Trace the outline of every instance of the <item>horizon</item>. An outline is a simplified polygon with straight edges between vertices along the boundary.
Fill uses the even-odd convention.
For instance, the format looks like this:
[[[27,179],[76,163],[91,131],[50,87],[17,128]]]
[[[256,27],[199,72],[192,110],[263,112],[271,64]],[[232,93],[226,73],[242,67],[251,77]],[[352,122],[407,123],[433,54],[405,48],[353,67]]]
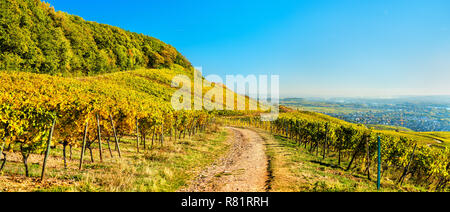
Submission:
[[[430,94],[426,94],[428,95],[399,95],[383,96],[379,95],[367,96],[343,96],[345,95],[337,96],[329,96],[323,95],[325,96],[315,95],[310,95],[312,96],[305,95],[291,96],[287,95],[285,96],[281,96],[280,99],[286,99],[293,98],[291,99],[300,98],[312,98],[333,99],[347,98],[354,99],[396,99],[413,98],[423,98],[427,97],[436,98],[441,97],[450,99],[450,95],[448,94],[434,94],[436,95]]]
[[[174,46],[195,66],[202,66],[205,75],[214,74],[221,76],[228,74],[256,75],[263,74],[278,74],[280,78],[280,97],[308,96],[315,97],[331,97],[416,96],[450,95],[450,60],[450,24],[445,20],[450,20],[450,2],[444,0],[418,1],[397,0],[393,1],[356,1],[346,0],[337,2],[328,0],[314,1],[281,1],[276,3],[268,1],[224,2],[195,1],[187,2],[166,1],[162,2],[133,0],[125,3],[105,0],[71,2],[59,0],[48,0],[56,10],[79,16],[86,20],[120,27],[127,30],[155,37]]]

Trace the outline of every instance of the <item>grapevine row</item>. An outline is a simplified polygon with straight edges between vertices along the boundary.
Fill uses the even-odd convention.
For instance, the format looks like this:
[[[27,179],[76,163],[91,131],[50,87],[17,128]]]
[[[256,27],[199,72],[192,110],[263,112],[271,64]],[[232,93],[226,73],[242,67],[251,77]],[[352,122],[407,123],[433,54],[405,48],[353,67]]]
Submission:
[[[377,165],[377,137],[381,137],[382,176],[394,179],[396,183],[403,184],[406,179],[412,182],[430,187],[433,187],[437,190],[444,190],[449,187],[450,179],[450,148],[439,148],[420,144],[416,141],[406,137],[392,135],[380,132],[375,132],[361,125],[357,125],[331,119],[329,120],[321,120],[321,117],[311,117],[308,112],[292,112],[280,114],[278,120],[271,122],[261,121],[259,117],[247,117],[228,120],[233,124],[250,126],[262,128],[273,133],[273,134],[283,136],[295,142],[311,153],[320,156],[324,159],[329,156],[337,156],[337,166],[341,166],[345,157],[347,163],[345,170],[356,169],[366,175],[371,180],[371,170],[375,169]]]
[[[203,111],[174,111],[168,103],[138,90],[124,87],[106,80],[98,80],[94,83],[78,79],[17,72],[0,72],[0,124],[1,152],[3,156],[2,170],[7,160],[8,151],[19,151],[22,156],[26,175],[29,175],[27,161],[31,153],[42,153],[48,150],[50,137],[53,137],[53,144],[63,145],[64,162],[66,166],[66,147],[77,147],[82,147],[80,166],[81,170],[85,151],[89,151],[92,161],[94,160],[92,152],[94,145],[98,145],[100,161],[103,157],[102,142],[107,142],[109,153],[113,156],[111,146],[112,141],[120,157],[119,139],[126,135],[136,137],[136,151],[140,152],[153,147],[155,140],[164,145],[164,135],[169,135],[175,139],[194,134],[203,129],[213,120],[213,114]],[[148,142],[151,137],[152,143]],[[140,146],[141,142],[145,146]]]

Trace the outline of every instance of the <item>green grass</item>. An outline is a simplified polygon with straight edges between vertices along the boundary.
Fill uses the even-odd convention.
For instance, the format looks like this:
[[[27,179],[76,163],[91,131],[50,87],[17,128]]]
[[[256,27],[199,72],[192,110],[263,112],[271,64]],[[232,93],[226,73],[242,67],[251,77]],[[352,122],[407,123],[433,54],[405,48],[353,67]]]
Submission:
[[[375,132],[379,132],[393,136],[401,136],[409,138],[420,144],[424,144],[433,146],[434,147],[450,147],[450,132],[425,132],[403,131],[381,130],[375,130]]]
[[[386,130],[397,131],[410,132],[414,132],[414,131],[410,129],[405,127],[395,126],[384,125],[374,124],[369,124],[365,125],[369,128],[371,128],[377,130]]]
[[[438,132],[440,131],[432,132],[416,132],[410,129],[402,127],[389,126],[385,125],[366,125],[369,127],[381,132],[390,134],[395,135],[408,137],[418,142],[419,143],[429,144],[435,146],[446,147],[450,147],[450,132]]]
[[[422,137],[427,137],[432,139],[436,141],[436,140],[442,142],[440,145],[442,146],[446,146],[446,147],[450,148],[450,132],[418,132],[417,134],[424,136]]]

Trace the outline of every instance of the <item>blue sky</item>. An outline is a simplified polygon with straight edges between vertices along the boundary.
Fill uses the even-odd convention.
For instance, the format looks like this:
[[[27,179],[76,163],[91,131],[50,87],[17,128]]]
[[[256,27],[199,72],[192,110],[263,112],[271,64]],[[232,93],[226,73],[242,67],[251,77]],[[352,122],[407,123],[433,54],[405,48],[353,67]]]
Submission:
[[[188,58],[194,65],[203,67],[204,74],[217,74],[223,76],[227,74],[279,74],[281,96],[377,96],[450,94],[450,0],[295,0],[261,0],[257,1],[241,0],[216,1],[210,0],[163,1],[143,0],[79,0],[75,1],[59,0],[48,0],[56,9],[80,16],[87,20],[113,25],[132,31],[156,37],[174,46]]]

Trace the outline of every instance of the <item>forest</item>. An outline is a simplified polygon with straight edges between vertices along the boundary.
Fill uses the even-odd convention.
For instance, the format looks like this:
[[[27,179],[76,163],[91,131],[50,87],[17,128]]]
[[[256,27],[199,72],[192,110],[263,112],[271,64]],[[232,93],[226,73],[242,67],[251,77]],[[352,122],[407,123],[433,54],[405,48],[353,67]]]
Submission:
[[[57,11],[47,3],[36,0],[1,0],[0,23],[0,70],[17,70],[36,73],[67,76],[81,76],[94,75],[125,70],[133,70],[139,68],[168,68],[175,64],[186,68],[191,66],[190,62],[173,47],[155,38],[141,34],[131,32],[115,27],[84,20],[80,17]]]

